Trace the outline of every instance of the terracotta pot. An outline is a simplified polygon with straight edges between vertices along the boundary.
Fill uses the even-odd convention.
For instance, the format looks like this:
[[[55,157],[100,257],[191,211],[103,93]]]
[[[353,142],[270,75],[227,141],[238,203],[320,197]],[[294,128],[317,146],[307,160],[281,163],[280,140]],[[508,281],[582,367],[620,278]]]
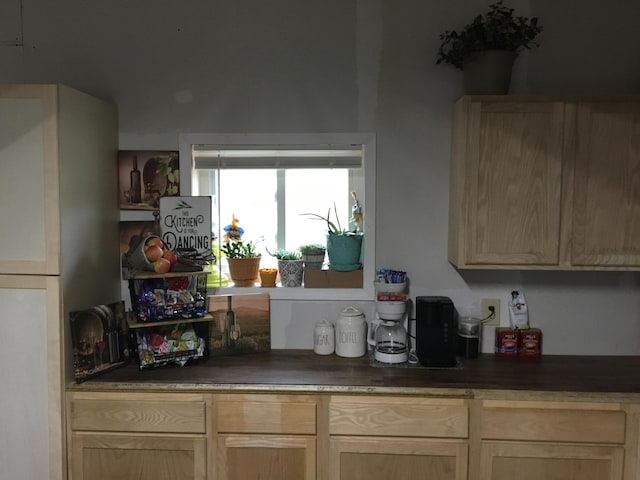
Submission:
[[[236,287],[243,287],[254,286],[258,279],[259,271],[260,257],[256,258],[227,258],[229,268],[230,276]]]
[[[261,284],[262,287],[276,287],[276,278],[279,271],[275,268],[260,268],[259,272]]]

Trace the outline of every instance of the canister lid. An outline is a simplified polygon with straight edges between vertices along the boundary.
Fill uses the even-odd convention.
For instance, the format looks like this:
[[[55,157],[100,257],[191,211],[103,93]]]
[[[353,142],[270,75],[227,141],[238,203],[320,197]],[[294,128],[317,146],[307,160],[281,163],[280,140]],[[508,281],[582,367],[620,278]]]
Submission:
[[[362,316],[362,312],[356,308],[351,306],[348,306],[341,310],[341,315],[351,317],[356,316]]]

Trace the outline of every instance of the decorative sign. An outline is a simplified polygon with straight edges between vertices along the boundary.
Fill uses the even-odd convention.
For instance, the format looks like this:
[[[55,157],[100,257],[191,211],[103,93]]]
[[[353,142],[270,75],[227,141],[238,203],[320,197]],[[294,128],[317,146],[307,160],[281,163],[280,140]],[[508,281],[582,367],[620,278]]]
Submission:
[[[210,258],[212,254],[211,239],[212,235],[211,208],[211,197],[207,196],[191,197],[184,197],[160,197],[160,225],[162,233],[162,238],[168,248],[177,252],[193,252],[196,258]]]

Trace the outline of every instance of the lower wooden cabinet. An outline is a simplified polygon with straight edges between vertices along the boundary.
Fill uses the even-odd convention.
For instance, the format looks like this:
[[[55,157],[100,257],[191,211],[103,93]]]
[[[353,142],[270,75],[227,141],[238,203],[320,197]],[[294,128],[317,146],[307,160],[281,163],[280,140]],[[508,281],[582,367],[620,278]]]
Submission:
[[[414,480],[420,478],[435,480],[466,480],[468,460],[469,410],[464,399],[435,399],[412,397],[368,396],[332,396],[329,404],[330,464],[330,480]]]
[[[330,480],[414,480],[418,479],[441,480],[463,480],[467,479],[468,447],[466,441],[421,439],[416,438],[376,437],[332,437],[330,441]]]
[[[482,402],[480,413],[480,463],[479,480],[504,480],[516,478],[520,480],[566,480],[570,479],[589,480],[622,480],[625,466],[626,414],[621,404],[613,403],[527,401],[510,401],[491,400]]]
[[[125,479],[148,480],[207,480],[208,445],[206,431],[206,418],[211,404],[210,395],[118,392],[72,392],[67,395],[68,445],[69,456],[68,461],[69,480],[118,480]]]
[[[213,396],[214,416],[212,424],[216,446],[215,480],[316,480],[316,472],[317,396],[299,395],[222,394]]]
[[[74,433],[71,437],[71,473],[73,480],[118,480],[127,479],[150,480],[206,480],[206,439],[201,436],[185,436],[181,437],[137,434],[122,435],[83,433]]]
[[[314,480],[316,476],[316,437],[304,436],[253,435],[219,435],[217,439],[216,472],[216,480]]]
[[[573,445],[548,443],[544,444],[526,443],[482,442],[481,455],[480,478],[484,480],[567,480],[571,479],[588,480],[623,480],[624,447],[602,446]]]
[[[216,394],[132,392],[128,393],[76,391],[67,393],[68,480],[354,480],[638,480],[640,469],[640,404],[586,401],[542,400],[504,400],[500,392],[478,392],[476,398],[449,398],[391,395],[315,394]]]

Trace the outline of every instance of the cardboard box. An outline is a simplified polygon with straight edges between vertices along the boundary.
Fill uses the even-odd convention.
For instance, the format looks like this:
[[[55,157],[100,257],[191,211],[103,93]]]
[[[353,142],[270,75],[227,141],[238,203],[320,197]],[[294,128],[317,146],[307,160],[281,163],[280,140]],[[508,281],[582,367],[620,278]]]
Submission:
[[[357,270],[345,272],[332,270],[304,270],[304,288],[363,288],[363,270]]]

